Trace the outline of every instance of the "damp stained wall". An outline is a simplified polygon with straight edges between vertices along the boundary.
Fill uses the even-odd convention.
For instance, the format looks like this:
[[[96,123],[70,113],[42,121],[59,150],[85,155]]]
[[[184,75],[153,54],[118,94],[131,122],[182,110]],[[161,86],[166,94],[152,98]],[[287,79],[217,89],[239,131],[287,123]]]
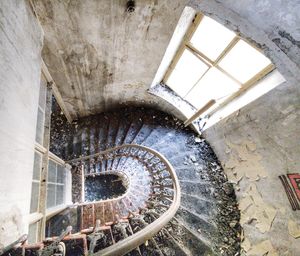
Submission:
[[[300,91],[299,73],[300,53],[299,46],[300,32],[299,28],[300,20],[299,14],[300,6],[299,1],[247,1],[194,1],[194,6],[236,31],[262,49],[273,62],[284,77],[286,81],[263,96],[204,131],[204,136],[213,148],[222,164],[229,179],[234,183],[241,213],[241,224],[244,230],[243,255],[292,255],[300,255],[300,228],[299,211],[293,212],[278,176],[278,175],[300,172]]]
[[[45,32],[45,41],[42,56],[61,94],[67,109],[73,119],[103,112],[117,106],[128,104],[132,105],[157,106],[171,112],[180,113],[169,104],[152,95],[147,92],[153,80],[181,14],[187,1],[177,0],[158,1],[154,0],[136,1],[136,7],[133,13],[126,12],[126,1],[105,1],[93,0],[83,1],[33,0],[34,6],[40,22]]]
[[[191,0],[188,5],[215,19],[253,43],[264,51],[287,81],[264,96],[205,131],[204,135],[213,147],[231,180],[237,183],[236,189],[243,217],[242,221],[245,232],[244,247],[248,255],[262,255],[266,250],[272,255],[299,255],[299,239],[294,238],[299,224],[295,213],[291,211],[288,201],[277,176],[290,172],[299,172],[299,106],[300,102],[299,55],[299,1],[295,0],[245,0],[241,1],[225,0]],[[105,1],[89,0],[84,6],[78,1],[46,1],[33,0],[38,16],[46,34],[45,46],[43,56],[52,75],[73,118],[107,110],[121,103],[148,105],[170,112],[176,115],[177,111],[161,99],[149,95],[146,91],[150,86],[186,1],[146,1],[138,7],[136,13],[130,16],[124,12],[125,8],[122,1],[112,1],[102,6]]]
[[[27,231],[28,226],[27,221],[27,216],[29,213],[31,189],[31,184],[33,168],[34,146],[38,104],[40,74],[40,55],[42,44],[42,32],[36,21],[27,2],[19,0],[6,0],[1,2],[0,9],[0,121],[0,214],[0,248],[14,241]]]

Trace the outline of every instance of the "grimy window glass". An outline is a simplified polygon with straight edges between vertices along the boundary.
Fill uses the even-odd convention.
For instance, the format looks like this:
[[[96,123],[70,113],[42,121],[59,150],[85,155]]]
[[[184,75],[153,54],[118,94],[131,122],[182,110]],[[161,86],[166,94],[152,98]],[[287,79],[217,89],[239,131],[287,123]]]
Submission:
[[[49,160],[48,167],[48,173],[47,194],[47,209],[50,209],[56,207],[65,203],[65,194],[66,174],[65,167],[51,160]]]
[[[37,235],[39,222],[34,222],[36,223],[33,223],[29,225],[28,236],[28,240],[27,240],[29,244],[36,243],[37,241]]]
[[[39,95],[39,102],[37,118],[36,131],[36,137],[35,139],[38,144],[43,145],[44,127],[45,114],[46,98],[46,85],[43,81],[43,79],[41,79]]]
[[[33,176],[32,183],[31,196],[30,213],[34,213],[38,211],[39,194],[40,182],[40,176],[42,159],[42,155],[38,152],[36,151],[34,155],[34,161]]]

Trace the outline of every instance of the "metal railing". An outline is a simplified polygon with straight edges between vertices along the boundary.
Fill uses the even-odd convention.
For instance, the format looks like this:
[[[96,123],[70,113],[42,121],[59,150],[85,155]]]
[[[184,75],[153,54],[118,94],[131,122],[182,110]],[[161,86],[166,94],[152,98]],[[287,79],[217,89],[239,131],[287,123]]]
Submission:
[[[178,179],[174,169],[168,160],[160,153],[148,147],[132,144],[123,144],[92,155],[86,156],[68,161],[68,163],[78,166],[89,166],[88,174],[91,173],[97,175],[97,165],[104,161],[110,161],[108,171],[114,170],[122,172],[122,167],[126,169],[126,161],[131,158],[142,164],[149,173],[151,177],[151,192],[147,201],[147,205],[153,209],[156,209],[159,214],[155,220],[139,231],[112,245],[93,254],[96,256],[112,256],[123,255],[131,251],[139,246],[149,240],[164,228],[164,227],[175,215],[180,205],[180,201],[181,193]],[[120,164],[121,158],[124,162],[121,169]]]

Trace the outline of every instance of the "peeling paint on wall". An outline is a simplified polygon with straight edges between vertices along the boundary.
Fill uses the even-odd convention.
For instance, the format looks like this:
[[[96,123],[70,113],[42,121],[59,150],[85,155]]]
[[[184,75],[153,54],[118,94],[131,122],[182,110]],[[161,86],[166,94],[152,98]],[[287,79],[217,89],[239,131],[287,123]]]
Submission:
[[[264,255],[273,256],[278,256],[278,254],[275,249],[274,250],[272,243],[268,240],[266,240],[258,244],[252,246],[251,249],[248,250],[247,253],[248,256],[260,256]]]
[[[256,151],[256,145],[252,141],[248,140],[243,141],[241,144],[234,144],[227,140],[226,143],[228,147],[228,151],[225,153],[230,154],[230,158],[225,164],[225,169],[229,180],[234,183],[238,184],[240,180],[244,177],[248,178],[251,181],[256,181],[262,178],[266,178],[267,174],[264,168],[260,162],[262,158]]]
[[[277,211],[274,207],[264,202],[262,197],[260,193],[259,193],[255,184],[251,183],[247,190],[245,191],[244,196],[240,201],[239,206],[241,213],[241,225],[254,223],[255,227],[262,233],[264,233],[270,230],[273,221],[276,215]]]
[[[289,234],[296,239],[299,238],[300,238],[300,225],[299,221],[298,223],[292,220],[289,220],[288,222],[288,226]]]
[[[292,216],[287,215],[287,208],[276,204],[270,204],[270,201],[264,197],[266,192],[260,185],[271,180],[273,176],[267,171],[262,163],[264,162],[264,157],[261,153],[261,148],[258,149],[256,144],[252,138],[248,136],[244,140],[239,137],[233,136],[225,136],[225,141],[223,157],[223,165],[229,180],[235,184],[235,188],[237,192],[240,212],[241,216],[240,223],[244,231],[242,239],[242,255],[252,256],[272,255],[276,256],[281,255],[281,251],[285,251],[285,255],[291,255],[289,248],[282,247],[279,254],[276,238],[272,237],[272,234],[278,233],[278,226],[273,229],[273,225],[277,218],[277,225],[283,225],[281,226],[283,234],[288,234],[295,239],[300,238],[300,225],[296,222]],[[285,218],[289,216],[289,220],[285,222],[282,218]],[[289,241],[288,236],[282,239]]]

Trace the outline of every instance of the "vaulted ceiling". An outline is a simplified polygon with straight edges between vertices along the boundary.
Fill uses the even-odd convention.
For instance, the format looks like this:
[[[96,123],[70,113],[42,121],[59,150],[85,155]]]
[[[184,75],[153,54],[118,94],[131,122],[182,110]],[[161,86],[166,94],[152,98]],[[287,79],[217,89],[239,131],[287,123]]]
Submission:
[[[34,7],[45,34],[43,51],[42,56],[61,94],[67,108],[73,119],[103,111],[114,105],[155,100],[154,96],[150,96],[147,91],[155,75],[186,2],[178,0],[168,0],[164,1],[150,0],[136,1],[136,8],[134,12],[130,13],[126,11],[126,0],[115,0],[111,1],[101,0],[73,1],[45,0],[33,0]]]

